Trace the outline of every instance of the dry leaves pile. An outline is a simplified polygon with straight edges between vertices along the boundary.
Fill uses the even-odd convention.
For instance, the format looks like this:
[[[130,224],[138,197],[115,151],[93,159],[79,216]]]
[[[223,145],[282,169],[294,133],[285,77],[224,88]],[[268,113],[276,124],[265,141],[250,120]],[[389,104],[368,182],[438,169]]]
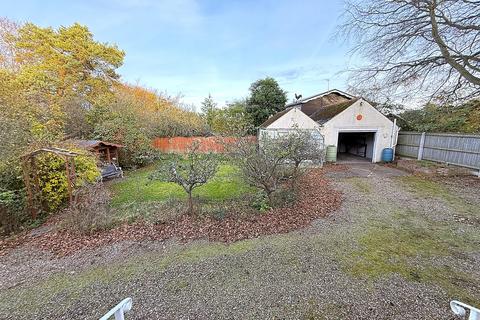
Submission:
[[[85,248],[90,248],[124,240],[133,240],[138,241],[146,239],[157,240],[163,240],[173,237],[177,237],[183,241],[204,238],[214,241],[231,242],[271,234],[284,233],[307,226],[316,218],[323,217],[334,211],[340,206],[342,197],[341,193],[333,189],[328,180],[324,177],[324,173],[330,170],[335,170],[339,169],[331,166],[326,168],[311,170],[302,180],[298,188],[298,198],[292,206],[274,209],[266,213],[256,215],[249,218],[229,217],[219,220],[212,217],[199,217],[184,215],[177,220],[158,225],[139,222],[128,225],[123,225],[111,230],[99,232],[91,235],[85,235],[53,230],[35,235],[31,232],[19,235],[14,239],[0,241],[0,255],[6,254],[11,249],[24,243],[53,253],[59,256],[68,255]]]

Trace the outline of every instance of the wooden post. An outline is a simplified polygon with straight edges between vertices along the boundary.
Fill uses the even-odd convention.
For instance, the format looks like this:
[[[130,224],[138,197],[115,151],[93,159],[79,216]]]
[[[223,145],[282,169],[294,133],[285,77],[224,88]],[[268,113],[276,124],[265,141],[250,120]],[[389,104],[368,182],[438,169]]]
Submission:
[[[30,176],[29,166],[27,162],[31,159],[27,158],[22,161],[23,173],[24,180],[27,193],[28,204],[30,209],[32,218],[35,219],[37,213],[34,207],[33,206],[33,193],[32,195]]]
[[[107,146],[106,151],[107,149],[107,159],[108,163],[111,163],[110,149],[111,148]]]
[[[36,203],[40,203],[40,209],[43,210],[43,201],[42,190],[40,180],[38,173],[38,169],[36,165],[35,158],[36,157],[32,157],[31,160],[31,166],[34,178],[35,194],[33,195],[37,196]]]
[[[115,147],[115,155],[117,163],[118,165],[119,163],[118,148],[119,147]]]
[[[425,132],[422,132],[422,133],[418,149],[418,153],[417,160],[422,160],[424,148],[425,138]]]
[[[76,175],[75,162],[75,158],[72,158],[71,161],[71,169],[72,185],[72,189],[75,189],[76,181]],[[72,197],[73,201],[76,202],[76,199]],[[71,202],[70,204],[72,204]]]
[[[71,182],[70,171],[70,160],[68,156],[66,156],[65,159],[66,174],[67,182],[67,187],[69,199],[69,203],[71,204],[73,199]]]
[[[75,187],[76,179],[76,173],[75,162],[75,158],[72,158],[71,161],[71,169],[72,183],[73,187]]]

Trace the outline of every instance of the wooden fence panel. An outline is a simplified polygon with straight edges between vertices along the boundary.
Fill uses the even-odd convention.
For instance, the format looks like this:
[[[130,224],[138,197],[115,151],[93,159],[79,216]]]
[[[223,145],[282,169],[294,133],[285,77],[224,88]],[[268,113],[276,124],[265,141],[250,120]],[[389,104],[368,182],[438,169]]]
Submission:
[[[191,146],[194,141],[198,141],[200,145],[199,151],[202,152],[225,153],[225,144],[228,144],[236,142],[238,138],[234,137],[174,137],[166,138],[157,138],[153,139],[152,144],[153,147],[163,152],[168,153],[177,153],[182,154],[186,153]],[[256,141],[256,136],[249,136],[245,138],[252,141]]]
[[[400,132],[398,136],[397,144],[396,149],[396,153],[403,156],[416,158],[418,154],[421,136],[421,133],[410,132],[407,134]]]
[[[411,157],[433,161],[452,164],[475,169],[480,169],[480,135],[455,134],[443,133],[400,132],[398,138],[396,149],[396,155]],[[422,134],[424,142],[422,146]]]

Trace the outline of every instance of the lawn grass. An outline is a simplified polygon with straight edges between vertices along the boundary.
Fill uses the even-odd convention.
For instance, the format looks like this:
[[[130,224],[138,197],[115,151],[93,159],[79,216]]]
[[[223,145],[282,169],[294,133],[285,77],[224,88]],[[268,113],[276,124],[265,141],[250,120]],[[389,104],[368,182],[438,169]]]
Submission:
[[[467,202],[458,195],[451,192],[445,185],[427,178],[416,176],[399,177],[399,181],[411,191],[420,197],[427,198],[440,199],[455,209],[456,213],[467,217],[480,218],[478,207],[475,205]]]
[[[437,285],[443,288],[450,296],[459,298],[472,304],[475,292],[461,284],[475,282],[475,276],[464,272],[454,271],[453,267],[446,264],[436,264],[435,260],[444,257],[467,256],[477,251],[480,239],[473,229],[465,227],[460,230],[446,222],[431,221],[410,210],[397,208],[393,210],[393,217],[396,222],[390,221],[374,222],[365,227],[365,232],[358,237],[359,247],[352,251],[349,256],[345,259],[347,272],[355,276],[373,279],[381,278],[387,275],[398,274],[411,281]]]
[[[345,272],[356,277],[371,279],[380,279],[390,275],[397,274],[410,281],[437,285],[443,288],[449,296],[457,298],[469,303],[474,303],[476,294],[472,287],[464,284],[475,283],[476,276],[465,272],[459,271],[452,265],[437,262],[440,261],[455,261],[455,257],[465,259],[476,252],[480,243],[480,236],[475,225],[467,225],[450,220],[440,221],[407,206],[402,207],[380,199],[366,209],[359,208],[358,213],[362,216],[369,217],[363,223],[362,231],[351,235],[356,238],[357,244],[349,249],[343,248],[339,255],[344,267]],[[399,184],[423,199],[442,200],[458,213],[473,214],[473,205],[467,203],[440,183],[414,176],[398,177]],[[365,189],[354,179],[348,179],[350,183],[358,189]],[[382,212],[381,218],[377,215]],[[364,179],[363,183],[369,182]]]
[[[155,164],[151,166],[127,173],[124,179],[115,182],[110,185],[111,190],[113,191],[112,206],[116,207],[127,204],[136,204],[148,202],[163,202],[174,199],[177,200],[186,198],[186,193],[179,185],[172,183],[157,181],[150,181],[148,177],[156,168]],[[234,199],[246,194],[254,191],[254,189],[245,183],[240,175],[238,167],[228,163],[222,163],[213,179],[206,184],[197,188],[193,192],[194,196],[206,201],[219,202]]]

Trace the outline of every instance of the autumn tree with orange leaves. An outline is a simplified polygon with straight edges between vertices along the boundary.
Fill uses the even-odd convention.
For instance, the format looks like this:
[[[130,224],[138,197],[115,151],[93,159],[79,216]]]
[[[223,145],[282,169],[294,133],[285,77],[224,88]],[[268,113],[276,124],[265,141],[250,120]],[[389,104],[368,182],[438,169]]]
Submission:
[[[57,28],[41,27],[31,23],[17,23],[0,17],[0,146],[0,192],[20,194],[23,188],[22,173],[18,158],[30,149],[61,144],[68,139],[102,139],[123,144],[122,165],[127,166],[142,165],[152,160],[154,155],[150,141],[156,136],[193,135],[206,133],[206,127],[202,119],[195,113],[182,108],[178,100],[156,91],[133,85],[123,83],[117,71],[123,62],[126,53],[115,45],[97,41],[87,27],[77,23]]]

